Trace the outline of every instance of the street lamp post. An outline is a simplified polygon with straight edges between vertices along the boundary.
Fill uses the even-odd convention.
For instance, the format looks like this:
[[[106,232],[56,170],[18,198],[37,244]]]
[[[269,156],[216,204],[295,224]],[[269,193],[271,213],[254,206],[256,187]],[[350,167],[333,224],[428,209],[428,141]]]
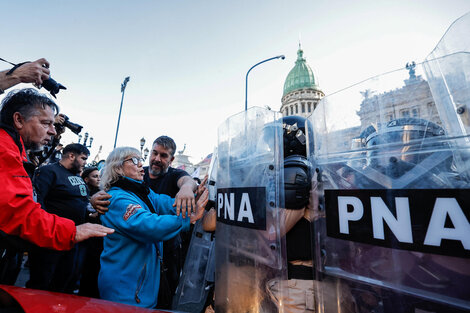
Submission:
[[[140,147],[141,157],[142,155],[142,151],[146,141],[144,137],[142,137],[140,141]]]
[[[89,137],[89,133],[87,131],[84,136],[84,140],[83,145],[88,148],[91,148],[93,140],[93,137],[90,137],[90,140],[88,145],[87,146],[87,141]]]
[[[285,56],[283,55],[278,55],[280,56],[273,57],[262,61],[252,66],[248,71],[246,75],[246,81],[245,98],[245,111],[247,111],[247,100],[248,80],[248,76],[251,70],[257,66],[263,63],[267,62],[271,60],[277,59],[281,59],[284,60],[285,58]]]
[[[148,156],[149,152],[149,150],[150,149],[146,148],[144,150],[144,162]]]
[[[117,139],[119,128],[120,121],[122,108],[124,95],[125,90],[128,82],[129,82],[130,78],[129,76],[127,77],[126,77],[121,85],[122,98],[121,101],[119,115],[118,119],[116,132],[114,146],[113,148],[117,147],[116,146]]]

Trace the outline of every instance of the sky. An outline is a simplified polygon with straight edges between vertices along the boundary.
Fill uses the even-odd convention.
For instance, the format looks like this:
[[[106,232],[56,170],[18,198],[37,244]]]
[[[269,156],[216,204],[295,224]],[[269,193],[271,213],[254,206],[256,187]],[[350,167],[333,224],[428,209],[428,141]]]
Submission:
[[[120,86],[126,76],[131,76],[125,92],[117,145],[140,148],[140,138],[145,137],[149,150],[154,139],[161,135],[167,135],[175,139],[179,151],[186,144],[185,152],[195,164],[210,153],[217,144],[217,129],[227,118],[244,110],[245,96],[245,76],[248,69],[259,61],[282,54],[287,58],[268,62],[253,69],[249,75],[248,106],[266,106],[279,111],[285,78],[294,65],[299,43],[320,87],[326,95],[378,74],[403,67],[410,61],[422,62],[432,50],[453,21],[470,11],[470,0],[396,0],[392,1],[376,0],[281,1],[277,0],[244,1],[206,0],[143,1],[90,0],[72,1],[55,0],[32,1],[12,1],[0,0],[2,37],[0,41],[0,57],[15,63],[34,60],[44,57],[49,61],[52,77],[68,88],[57,95],[57,103],[71,121],[83,125],[82,135],[87,131],[94,139],[90,158],[95,158],[99,145],[104,146],[100,157],[104,159],[113,147],[121,97]],[[77,136],[67,130],[62,141],[66,144],[78,141]],[[11,68],[7,63],[0,63],[0,70]]]

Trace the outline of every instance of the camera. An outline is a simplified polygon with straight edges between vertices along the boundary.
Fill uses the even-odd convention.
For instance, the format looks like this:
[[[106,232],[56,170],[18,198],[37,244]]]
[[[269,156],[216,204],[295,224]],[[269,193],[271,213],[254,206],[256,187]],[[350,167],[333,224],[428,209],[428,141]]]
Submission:
[[[65,127],[69,128],[72,132],[78,135],[81,131],[83,127],[81,125],[74,123],[69,120],[69,117],[63,114],[64,120],[65,120],[63,124],[62,125],[57,123],[54,124],[58,132],[62,130]]]
[[[66,90],[67,88],[50,77],[47,80],[43,81],[42,86],[43,87],[50,92],[51,95],[55,98],[56,98],[56,94],[59,93],[60,89],[62,89]],[[69,128],[75,133],[68,125],[67,127]],[[77,134],[81,131],[81,125],[80,128],[80,129]],[[73,124],[78,126],[80,125],[75,124]]]

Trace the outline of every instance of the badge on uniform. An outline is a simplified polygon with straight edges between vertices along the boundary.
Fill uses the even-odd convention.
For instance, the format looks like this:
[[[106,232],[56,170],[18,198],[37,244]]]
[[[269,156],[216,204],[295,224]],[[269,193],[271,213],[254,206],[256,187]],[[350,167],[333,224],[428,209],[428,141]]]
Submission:
[[[137,212],[137,210],[141,208],[141,206],[137,204],[129,204],[127,207],[125,214],[123,215],[123,219],[126,221],[133,215]]]

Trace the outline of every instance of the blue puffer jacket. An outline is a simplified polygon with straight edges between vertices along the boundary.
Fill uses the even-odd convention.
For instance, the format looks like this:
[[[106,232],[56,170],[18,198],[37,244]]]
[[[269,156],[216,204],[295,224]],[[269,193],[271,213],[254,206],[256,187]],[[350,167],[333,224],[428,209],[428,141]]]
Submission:
[[[189,230],[190,219],[175,215],[174,200],[166,195],[159,195],[150,190],[149,198],[158,214],[152,214],[146,204],[135,194],[113,186],[108,192],[112,196],[110,200],[109,211],[101,217],[103,225],[115,229],[114,233],[104,237],[104,249],[101,255],[101,269],[99,275],[99,289],[101,298],[108,300],[149,308],[154,308],[157,304],[160,276],[160,265],[157,258],[156,245],[158,245],[162,256],[162,241],[170,239],[183,230]]]

